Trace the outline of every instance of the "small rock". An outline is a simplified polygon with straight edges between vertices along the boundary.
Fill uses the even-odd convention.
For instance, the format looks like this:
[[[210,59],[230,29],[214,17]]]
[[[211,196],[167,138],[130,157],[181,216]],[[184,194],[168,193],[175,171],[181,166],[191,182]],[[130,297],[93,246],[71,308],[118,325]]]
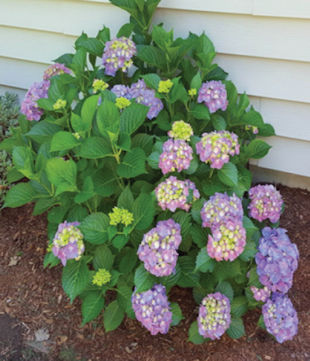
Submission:
[[[20,257],[16,256],[12,256],[14,257],[11,257],[8,265],[9,267],[16,266],[18,263],[20,259]]]
[[[49,331],[47,329],[43,328],[36,330],[35,333],[35,338],[36,342],[42,342],[48,340],[50,337]]]
[[[267,355],[266,355],[263,357],[267,360],[271,360],[273,358],[271,356]]]
[[[125,348],[125,351],[130,354],[134,351],[131,349],[127,346]]]

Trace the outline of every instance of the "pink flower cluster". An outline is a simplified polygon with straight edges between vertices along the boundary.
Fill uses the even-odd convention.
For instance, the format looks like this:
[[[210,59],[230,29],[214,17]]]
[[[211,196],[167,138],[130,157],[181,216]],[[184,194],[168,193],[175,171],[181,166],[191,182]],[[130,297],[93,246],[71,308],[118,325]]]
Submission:
[[[194,183],[189,180],[182,181],[173,176],[171,176],[158,185],[155,190],[156,197],[159,205],[163,210],[169,209],[172,213],[178,208],[183,209],[186,211],[190,210],[192,201],[200,198],[200,193],[196,188]],[[188,200],[188,198],[192,198],[192,200]]]
[[[155,335],[159,333],[164,334],[168,332],[170,325],[172,321],[172,314],[166,293],[165,287],[159,284],[153,286],[153,288],[145,292],[138,293],[134,292],[132,296],[132,307],[135,313],[137,320],[141,322],[143,326],[149,330],[152,335]]]
[[[208,295],[203,299],[199,309],[198,324],[198,328],[199,334],[205,338],[209,338],[213,340],[218,339],[222,336],[229,327],[231,322],[230,309],[231,311],[230,303],[229,299],[224,295],[218,292]]]
[[[249,189],[249,197],[251,201],[249,205],[250,215],[253,218],[261,222],[268,219],[273,223],[277,222],[280,218],[283,201],[280,192],[272,185],[258,185]]]
[[[243,211],[241,199],[234,194],[231,196],[229,196],[225,193],[216,193],[206,202],[205,202],[201,210],[202,226],[205,227],[214,227],[218,226],[222,223],[224,223],[229,219],[233,218],[242,221],[243,215]]]
[[[198,98],[199,103],[205,102],[204,103],[208,108],[211,114],[220,109],[224,111],[226,110],[228,105],[227,96],[227,92],[224,84],[220,81],[213,81],[215,80],[203,83],[199,91]]]
[[[190,167],[191,160],[193,159],[192,155],[193,151],[191,147],[187,143],[186,141],[182,140],[176,140],[170,139],[163,144],[163,151],[160,156],[159,161],[159,167],[162,171],[163,174],[176,171],[181,172],[181,171]]]
[[[121,69],[125,73],[132,64],[132,58],[136,53],[136,47],[134,42],[128,38],[122,37],[106,42],[102,59],[103,63],[105,67],[105,73],[108,75],[115,76],[117,70]]]
[[[169,219],[164,221],[159,221],[155,227],[145,234],[137,252],[140,260],[144,262],[144,265],[147,271],[158,277],[168,276],[175,271],[178,255],[177,250],[182,240],[181,235],[181,226],[172,219]]]
[[[57,75],[65,73],[70,74],[71,72],[70,68],[69,70],[65,65],[59,63],[55,63],[48,67],[45,71],[43,77],[44,80],[48,80],[52,77]]]
[[[48,98],[48,91],[50,84],[50,80],[44,80],[42,81],[33,83],[27,92],[21,105],[21,112],[26,116],[28,120],[33,121],[39,121],[44,111],[38,106],[37,101],[42,98]]]
[[[262,288],[258,288],[254,286],[251,286],[250,288],[253,294],[254,299],[257,301],[265,302],[270,298],[271,292],[266,286]]]
[[[202,136],[201,141],[196,144],[196,151],[199,156],[201,161],[206,163],[210,163],[211,168],[221,169],[225,163],[229,163],[230,156],[235,156],[233,155],[239,154],[240,146],[238,142],[238,136],[232,132],[224,131],[215,131],[210,133],[203,133]]]

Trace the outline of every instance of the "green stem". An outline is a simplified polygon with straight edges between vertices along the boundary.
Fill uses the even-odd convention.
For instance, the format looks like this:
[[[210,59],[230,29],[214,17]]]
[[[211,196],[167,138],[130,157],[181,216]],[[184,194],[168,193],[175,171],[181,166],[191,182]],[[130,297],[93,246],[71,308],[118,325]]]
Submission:
[[[214,172],[214,168],[211,168],[210,175],[209,173],[209,178],[211,178],[212,177]]]

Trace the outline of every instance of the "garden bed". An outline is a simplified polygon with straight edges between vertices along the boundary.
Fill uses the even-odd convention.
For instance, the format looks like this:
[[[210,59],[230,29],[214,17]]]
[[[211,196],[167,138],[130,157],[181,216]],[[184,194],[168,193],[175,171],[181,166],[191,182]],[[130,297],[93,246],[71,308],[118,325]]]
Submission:
[[[81,328],[80,302],[76,300],[70,305],[61,285],[61,267],[43,270],[43,260],[47,244],[46,225],[45,217],[35,217],[31,216],[32,208],[28,206],[16,209],[6,209],[1,212],[0,221],[1,232],[0,239],[0,361],[40,360],[95,361],[133,360],[138,361],[212,361],[223,360],[228,361],[287,360],[310,361],[310,313],[309,309],[310,289],[310,247],[309,240],[310,218],[310,193],[306,191],[280,186],[279,189],[287,206],[281,218],[281,226],[288,229],[288,233],[292,241],[297,244],[300,254],[300,260],[289,295],[298,313],[299,321],[299,330],[293,341],[288,341],[282,344],[277,343],[269,334],[256,326],[260,314],[259,310],[248,312],[245,318],[247,336],[235,341],[225,335],[218,341],[214,341],[201,345],[195,345],[186,341],[188,329],[197,316],[198,309],[191,295],[191,290],[177,288],[173,289],[170,299],[179,303],[185,318],[177,327],[173,327],[167,335],[153,336],[137,322],[127,318],[118,330],[105,334],[101,317]]]

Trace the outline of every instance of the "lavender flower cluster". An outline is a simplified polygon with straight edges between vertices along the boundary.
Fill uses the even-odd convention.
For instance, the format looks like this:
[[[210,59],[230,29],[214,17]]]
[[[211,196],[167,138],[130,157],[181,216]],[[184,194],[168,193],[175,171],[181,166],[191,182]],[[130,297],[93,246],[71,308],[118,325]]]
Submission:
[[[159,161],[159,167],[162,171],[163,174],[167,174],[167,173],[176,171],[180,172],[183,170],[188,169],[193,158],[192,155],[193,151],[191,147],[187,143],[186,141],[182,140],[176,140],[170,139],[163,144],[163,151],[160,156]]]
[[[182,181],[173,176],[171,176],[158,185],[155,190],[156,197],[159,205],[163,210],[169,209],[172,213],[178,208],[188,211],[191,207],[191,203],[195,200],[200,198],[200,193],[196,188],[194,183],[189,180]],[[192,196],[192,201],[187,199]]]
[[[271,292],[266,286],[262,288],[258,288],[254,286],[251,286],[250,288],[253,294],[253,296],[256,301],[260,301],[265,303],[270,297],[271,293]]]
[[[268,219],[273,223],[277,222],[280,218],[283,201],[280,192],[272,185],[258,185],[249,189],[249,196],[251,201],[249,205],[250,216],[255,219],[261,222]]]
[[[58,229],[53,240],[53,244],[52,251],[55,257],[59,258],[64,266],[65,266],[68,259],[77,259],[84,253],[85,247],[83,241],[83,236],[81,232],[77,227],[81,223],[77,222],[66,222],[59,224]]]
[[[243,215],[243,210],[242,206],[241,199],[234,194],[231,196],[229,196],[225,193],[216,193],[206,202],[205,202],[201,210],[201,216],[203,223],[202,222],[203,227],[213,227],[218,226],[222,223],[225,223],[229,219],[233,218],[242,221]]]
[[[220,81],[210,81],[203,83],[199,91],[198,98],[198,102],[201,103],[203,102],[209,109],[210,113],[214,113],[220,109],[224,111],[226,110],[228,105],[227,96],[227,92],[224,84]]]
[[[132,58],[136,53],[136,47],[133,41],[125,37],[114,39],[110,41],[106,42],[102,58],[103,64],[105,67],[105,73],[111,76],[115,76],[117,70],[121,69],[125,73],[133,63]]]
[[[156,117],[163,108],[163,103],[158,97],[157,99],[155,90],[147,88],[147,87],[143,79],[141,79],[130,87],[123,85],[119,84],[114,86],[111,90],[117,97],[123,97],[129,100],[134,99],[137,103],[142,104],[149,107],[149,110],[147,115],[148,119],[152,119]]]
[[[228,298],[224,295],[218,292],[208,295],[203,299],[199,309],[198,324],[198,328],[199,334],[205,338],[209,338],[213,340],[218,339],[222,336],[229,327],[231,322],[230,309],[230,302]]]
[[[134,292],[132,296],[132,306],[136,316],[137,320],[141,322],[143,326],[149,330],[153,336],[159,333],[164,334],[168,332],[170,325],[172,321],[172,313],[170,309],[165,287],[159,284],[153,286],[153,288],[145,292],[138,293]]]
[[[296,245],[292,243],[286,233],[286,230],[282,228],[273,229],[266,226],[262,231],[262,237],[259,242],[258,251],[255,258],[257,266],[257,272],[260,282],[272,292],[287,293],[292,285],[294,272],[297,268],[298,264],[299,253]]]
[[[278,293],[274,293],[271,298],[263,305],[262,310],[263,317],[264,321],[267,331],[273,335],[279,343],[283,343],[285,341],[290,340],[297,334],[298,330],[298,320],[297,313],[287,295],[285,295]]]
[[[146,270],[158,277],[168,276],[175,271],[178,255],[177,250],[181,242],[181,226],[172,219],[169,219],[164,221],[159,221],[155,227],[145,234],[137,252],[140,260],[144,263]]]
[[[210,163],[211,168],[221,169],[225,163],[228,163],[230,158],[229,156],[233,156],[239,154],[240,148],[238,141],[238,136],[232,132],[224,131],[214,131],[210,133],[203,133],[202,138],[196,145],[196,151],[199,156],[201,161],[206,163]]]
[[[45,71],[43,76],[43,80],[41,82],[37,82],[33,83],[27,92],[21,105],[21,112],[26,116],[28,120],[33,121],[39,121],[44,111],[38,106],[37,101],[42,98],[48,98],[48,92],[50,85],[50,81],[51,77],[64,73],[70,73],[70,70],[62,64],[57,63],[48,67]]]

